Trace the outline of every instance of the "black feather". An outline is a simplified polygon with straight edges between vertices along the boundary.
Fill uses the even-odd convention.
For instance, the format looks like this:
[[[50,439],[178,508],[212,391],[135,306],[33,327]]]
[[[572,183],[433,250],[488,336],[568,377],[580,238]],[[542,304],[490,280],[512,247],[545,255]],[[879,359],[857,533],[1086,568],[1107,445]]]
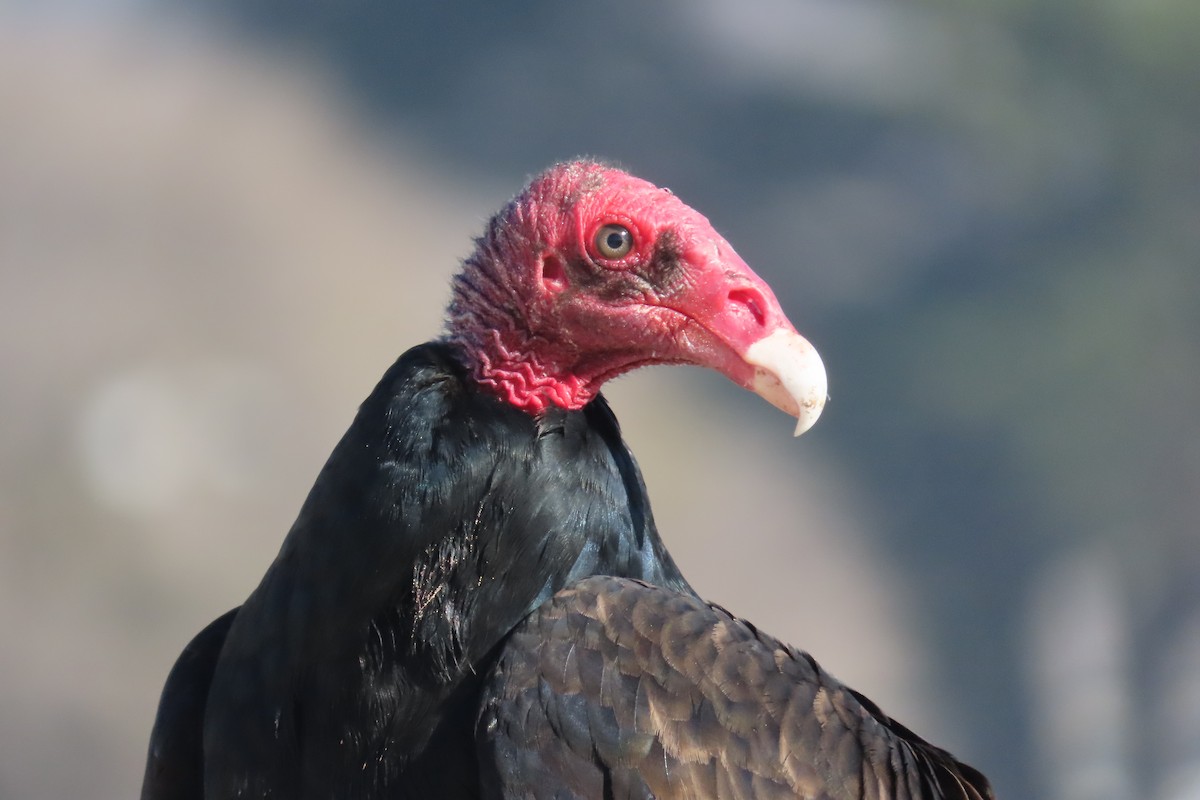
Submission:
[[[432,343],[410,350],[385,374],[324,466],[276,560],[228,627],[212,677],[204,721],[203,760],[206,797],[337,797],[473,796],[476,781],[473,731],[479,681],[497,644],[519,621],[564,586],[591,574],[621,574],[691,592],[658,538],[640,474],[602,397],[580,411],[549,410],[537,419],[477,390],[449,344]],[[163,706],[193,705],[173,677],[164,691]],[[167,735],[156,727],[152,749],[162,747]],[[148,787],[145,799],[171,796]],[[200,759],[194,751],[179,763]]]
[[[166,681],[152,732],[141,794],[142,800],[203,800],[203,758],[202,745],[205,710],[213,673],[228,631],[238,610],[233,609],[215,620],[194,637],[179,656]]]

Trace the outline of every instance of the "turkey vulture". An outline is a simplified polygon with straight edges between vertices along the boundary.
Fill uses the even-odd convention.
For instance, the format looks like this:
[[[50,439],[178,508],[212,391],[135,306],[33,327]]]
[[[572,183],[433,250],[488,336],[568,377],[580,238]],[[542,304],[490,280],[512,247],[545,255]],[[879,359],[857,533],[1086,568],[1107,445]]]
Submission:
[[[712,367],[797,418],[797,435],[813,423],[825,402],[825,371],[813,348],[793,330],[773,294],[701,215],[664,190],[597,161],[560,163],[535,179],[491,219],[453,283],[445,336],[405,352],[382,378],[323,467],[276,559],[247,601],[210,624],[184,650],[166,682],[151,738],[142,799],[199,798],[749,797],[990,797],[982,776],[910,733],[799,654],[699,600],[672,560],[656,531],[641,474],[599,389],[608,378],[646,364],[687,363]]]

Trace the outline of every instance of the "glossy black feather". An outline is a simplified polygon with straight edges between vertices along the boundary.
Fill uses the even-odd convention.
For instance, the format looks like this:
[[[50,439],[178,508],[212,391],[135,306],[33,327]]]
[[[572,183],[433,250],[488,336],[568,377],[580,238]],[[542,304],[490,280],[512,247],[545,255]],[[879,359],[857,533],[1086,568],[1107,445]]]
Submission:
[[[238,610],[235,608],[215,620],[198,633],[184,649],[169,674],[163,690],[151,736],[141,796],[142,800],[201,800],[203,796],[203,761],[202,744],[205,708],[215,667],[229,629]]]
[[[875,705],[826,674],[813,659],[691,595],[626,579],[598,576],[578,582],[541,607],[509,637],[489,679],[478,727],[485,798],[745,798],[979,800],[993,796],[985,777],[886,717]]]
[[[434,342],[409,351],[385,374],[324,466],[276,560],[230,624],[209,687],[203,728],[204,797],[211,798],[368,798],[477,796],[473,730],[480,682],[500,641],[521,619],[566,585],[588,575],[617,573],[691,592],[655,532],[640,473],[605,402],[599,398],[580,411],[549,410],[537,419],[477,390],[449,345]],[[164,693],[163,708],[187,704],[199,688],[171,680]],[[156,727],[152,752],[175,734]],[[185,770],[200,756],[176,754]],[[146,798],[171,797],[152,788]]]

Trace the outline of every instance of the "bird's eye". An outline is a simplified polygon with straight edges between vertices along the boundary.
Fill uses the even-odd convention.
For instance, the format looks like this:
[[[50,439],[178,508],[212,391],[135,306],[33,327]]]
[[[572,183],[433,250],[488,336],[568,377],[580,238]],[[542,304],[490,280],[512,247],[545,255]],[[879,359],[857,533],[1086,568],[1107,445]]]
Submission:
[[[625,226],[614,224],[608,224],[601,227],[596,234],[595,247],[598,254],[605,259],[620,259],[629,254],[633,247],[633,235]]]

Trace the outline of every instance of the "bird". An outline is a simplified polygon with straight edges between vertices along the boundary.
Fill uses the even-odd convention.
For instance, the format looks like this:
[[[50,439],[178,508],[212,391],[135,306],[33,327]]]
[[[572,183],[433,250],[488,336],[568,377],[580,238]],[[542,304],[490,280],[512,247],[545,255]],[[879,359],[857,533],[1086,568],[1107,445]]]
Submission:
[[[773,292],[701,215],[670,192],[604,161],[582,158],[557,164],[535,177],[489,220],[453,280],[443,335],[403,352],[370,393],[320,472],[276,558],[248,599],[207,626],[185,647],[165,683],[151,734],[142,800],[263,798],[749,797],[772,780],[791,798],[890,797],[885,786],[916,787],[899,797],[992,797],[983,775],[920,739],[818,668],[816,662],[701,600],[673,561],[655,525],[644,480],[601,389],[606,380],[655,363],[711,367],[796,418],[796,436],[813,425],[827,400],[827,375],[816,349],[794,329]]]

